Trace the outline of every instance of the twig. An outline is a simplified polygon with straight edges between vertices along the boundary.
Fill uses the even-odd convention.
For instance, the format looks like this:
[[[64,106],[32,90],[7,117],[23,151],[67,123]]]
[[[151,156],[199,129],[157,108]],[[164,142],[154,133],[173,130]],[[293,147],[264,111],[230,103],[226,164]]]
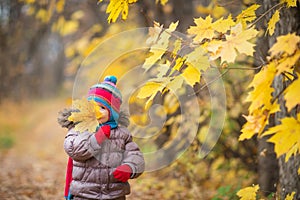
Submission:
[[[270,12],[275,8],[280,5],[284,3],[279,3],[273,6],[264,13],[259,17],[251,24],[246,28],[251,28],[253,26],[266,15]]]
[[[237,69],[240,70],[255,70],[259,69],[263,67],[263,65],[259,65],[261,66],[253,67],[228,67],[225,69],[233,70]]]
[[[206,87],[207,87],[219,79],[226,74],[229,70],[230,69],[226,69],[224,72],[214,79],[210,81],[201,87],[199,90],[195,91],[196,95],[198,93]],[[193,94],[189,94],[188,96],[192,95]]]

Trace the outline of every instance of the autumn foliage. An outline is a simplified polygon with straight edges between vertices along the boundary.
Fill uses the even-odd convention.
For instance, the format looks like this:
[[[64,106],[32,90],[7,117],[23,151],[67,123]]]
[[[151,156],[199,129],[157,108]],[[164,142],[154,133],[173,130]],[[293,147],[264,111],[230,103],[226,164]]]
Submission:
[[[300,36],[294,32],[277,36],[274,44],[270,47],[262,65],[253,68],[255,48],[259,38],[275,35],[283,11],[296,7],[298,0],[281,0],[266,12],[258,16],[257,12],[263,6],[251,1],[246,1],[244,9],[234,14],[219,5],[229,3],[225,1],[211,0],[207,6],[199,5],[195,9],[203,15],[194,18],[193,23],[181,33],[179,29],[182,20],[175,20],[166,25],[161,22],[151,20],[152,26],[148,29],[147,48],[143,53],[134,55],[134,59],[123,58],[112,65],[119,74],[124,74],[127,68],[116,68],[117,65],[141,65],[144,72],[149,74],[149,80],[139,87],[129,99],[131,112],[130,121],[140,125],[147,125],[149,121],[149,111],[152,105],[158,102],[162,105],[154,110],[156,116],[165,115],[167,119],[161,131],[152,126],[144,133],[140,133],[138,128],[132,130],[142,136],[154,136],[153,140],[145,140],[142,146],[143,152],[152,152],[163,146],[169,147],[176,151],[185,141],[179,141],[174,148],[171,141],[178,136],[186,137],[185,133],[193,124],[185,121],[184,132],[179,129],[183,120],[179,101],[174,93],[187,97],[184,105],[193,109],[189,98],[192,90],[196,95],[201,115],[197,120],[196,135],[188,150],[179,153],[184,155],[159,173],[142,177],[142,181],[134,183],[135,197],[139,198],[176,199],[201,199],[206,196],[214,200],[227,199],[238,199],[245,200],[262,199],[261,188],[256,182],[256,155],[265,153],[258,152],[256,141],[265,138],[274,145],[274,150],[278,159],[283,157],[286,163],[300,154],[300,116],[299,112],[300,96],[300,71],[299,67],[300,53]],[[65,16],[63,12],[68,2],[64,0],[50,1],[47,8],[45,1],[18,0],[26,6],[25,13],[44,25],[48,24],[50,31],[73,41],[65,44],[64,54],[68,60],[65,72],[69,77],[73,77],[84,59],[91,55],[97,45],[126,26],[125,22],[132,20],[133,13],[140,9],[138,0],[99,0],[94,3],[107,14],[104,19],[109,27],[106,33],[101,36],[103,28],[100,24],[94,24],[83,31],[82,37],[73,37],[83,23],[84,14],[83,10],[73,10]],[[201,152],[202,147],[211,148],[216,144],[209,140],[209,121],[214,114],[208,108],[211,104],[209,96],[209,87],[219,80],[223,80],[228,102],[217,102],[221,105],[226,104],[227,114],[221,136],[213,151],[203,159]],[[81,132],[88,130],[94,132],[98,125],[97,120],[100,116],[97,105],[84,99],[74,99],[72,115],[67,119],[75,123],[75,129]],[[270,122],[273,116],[283,111],[287,112],[277,125],[271,126]],[[157,6],[170,12],[167,0],[152,0]],[[205,81],[205,75],[212,71],[219,74],[210,82]],[[260,29],[256,26],[265,17],[267,29]],[[292,192],[285,196],[285,200],[296,199],[297,192]],[[275,82],[279,80],[284,86],[280,91],[276,91]],[[122,41],[124,46],[132,41]],[[168,184],[162,183],[160,179],[165,179]],[[300,176],[300,167],[297,172]]]

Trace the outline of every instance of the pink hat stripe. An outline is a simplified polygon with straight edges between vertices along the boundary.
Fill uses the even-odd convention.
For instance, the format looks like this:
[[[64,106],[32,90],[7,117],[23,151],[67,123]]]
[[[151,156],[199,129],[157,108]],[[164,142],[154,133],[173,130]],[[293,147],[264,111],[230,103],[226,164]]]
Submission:
[[[93,88],[89,91],[88,96],[93,96],[98,97],[104,99],[108,104],[112,104],[111,105],[115,110],[119,112],[121,103],[122,103],[120,99],[115,97],[113,94],[106,90],[102,88]]]

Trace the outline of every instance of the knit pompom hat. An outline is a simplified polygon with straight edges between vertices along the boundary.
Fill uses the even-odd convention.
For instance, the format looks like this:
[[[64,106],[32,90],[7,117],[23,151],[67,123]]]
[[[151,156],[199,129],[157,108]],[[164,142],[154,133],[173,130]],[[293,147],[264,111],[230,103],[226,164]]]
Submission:
[[[106,107],[109,111],[109,116],[110,114],[109,121],[107,122],[111,127],[112,128],[116,128],[118,124],[119,115],[120,111],[120,107],[122,103],[122,96],[120,92],[116,86],[117,80],[118,79],[114,76],[106,76],[103,82],[93,85],[90,89],[88,93],[88,100],[94,100],[95,102],[100,103]]]

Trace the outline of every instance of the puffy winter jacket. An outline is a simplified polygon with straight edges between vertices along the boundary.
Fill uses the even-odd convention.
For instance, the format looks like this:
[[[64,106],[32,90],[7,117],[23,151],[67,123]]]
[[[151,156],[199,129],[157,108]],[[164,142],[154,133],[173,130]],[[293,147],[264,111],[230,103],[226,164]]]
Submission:
[[[143,156],[138,147],[137,144],[132,141],[132,137],[129,131],[124,127],[120,127],[111,130],[110,138],[99,144],[98,144],[94,134],[88,132],[80,133],[73,130],[70,130],[67,135],[64,142],[64,148],[66,152],[73,160],[73,172],[72,174],[73,178],[70,190],[73,195],[77,197],[81,197],[84,199],[112,199],[124,196],[130,193],[130,186],[128,182],[123,183],[113,177],[113,173],[117,167],[123,164],[127,164],[131,167],[133,172],[130,178],[137,178],[144,170],[145,165]]]

